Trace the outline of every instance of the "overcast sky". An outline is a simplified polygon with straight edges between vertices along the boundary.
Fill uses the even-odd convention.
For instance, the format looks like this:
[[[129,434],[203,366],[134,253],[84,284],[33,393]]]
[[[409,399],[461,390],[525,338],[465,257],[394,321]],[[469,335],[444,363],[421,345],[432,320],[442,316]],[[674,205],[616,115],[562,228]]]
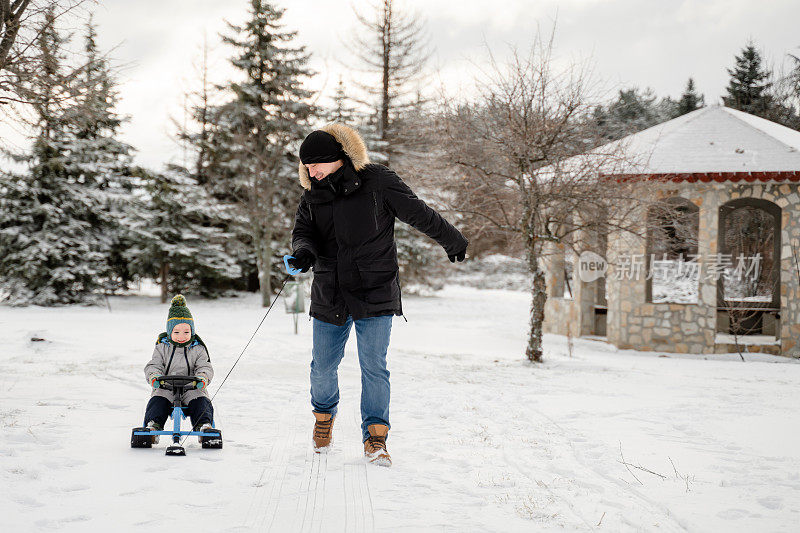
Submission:
[[[487,44],[498,59],[506,55],[510,46],[527,49],[539,27],[548,33],[557,19],[556,48],[560,60],[588,60],[608,93],[629,85],[653,88],[659,96],[679,97],[690,75],[708,103],[718,103],[727,83],[727,71],[744,44],[751,38],[773,64],[784,62],[787,52],[800,53],[800,1],[794,0],[495,0],[407,0],[402,4],[418,12],[428,27],[434,52],[427,81],[429,87],[443,85],[451,93],[467,94],[487,59]],[[123,130],[123,138],[138,149],[137,162],[156,168],[170,160],[181,161],[181,151],[171,137],[174,130],[171,120],[183,118],[183,93],[197,87],[196,67],[200,58],[205,35],[212,50],[211,78],[221,83],[233,73],[226,60],[229,50],[220,43],[219,33],[225,30],[225,20],[238,23],[246,19],[249,0],[105,0],[93,9],[101,48],[111,49],[114,62],[123,67],[119,74],[120,112],[131,117]],[[284,18],[287,29],[298,31],[298,40],[312,55],[311,68],[317,72],[309,87],[322,93],[322,104],[331,93],[341,74],[345,82],[365,76],[345,67],[353,61],[342,43],[357,27],[351,5],[361,10],[378,0],[282,0],[276,4],[287,9]],[[7,124],[1,124],[0,140],[21,147],[24,138]]]

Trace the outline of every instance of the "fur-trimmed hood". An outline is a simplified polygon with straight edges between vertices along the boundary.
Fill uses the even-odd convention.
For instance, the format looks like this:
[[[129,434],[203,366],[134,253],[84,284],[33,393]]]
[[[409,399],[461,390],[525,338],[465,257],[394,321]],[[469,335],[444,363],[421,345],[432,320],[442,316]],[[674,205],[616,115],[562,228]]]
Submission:
[[[352,163],[355,170],[358,171],[362,170],[366,165],[370,163],[365,143],[357,131],[347,126],[337,123],[332,123],[320,129],[333,136],[342,146],[345,153]],[[300,184],[307,190],[311,190],[311,179],[309,175],[307,167],[300,162],[298,171]]]

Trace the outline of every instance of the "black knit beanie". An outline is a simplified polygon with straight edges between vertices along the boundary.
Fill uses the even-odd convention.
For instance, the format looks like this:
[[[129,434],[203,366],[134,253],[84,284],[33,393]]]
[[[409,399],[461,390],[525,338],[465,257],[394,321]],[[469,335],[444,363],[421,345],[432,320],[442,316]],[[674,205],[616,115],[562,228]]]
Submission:
[[[299,150],[300,161],[305,165],[317,163],[327,163],[336,161],[344,158],[344,154],[341,144],[330,134],[321,130],[315,130],[308,135],[302,143]]]

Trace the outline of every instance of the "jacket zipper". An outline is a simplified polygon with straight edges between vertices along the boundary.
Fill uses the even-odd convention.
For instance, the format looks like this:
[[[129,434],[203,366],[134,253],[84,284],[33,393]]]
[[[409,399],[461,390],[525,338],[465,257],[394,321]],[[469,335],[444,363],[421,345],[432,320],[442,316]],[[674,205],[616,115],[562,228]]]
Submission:
[[[377,195],[376,190],[372,192],[374,204],[374,215],[375,225],[376,231],[379,231],[378,220],[378,212]]]

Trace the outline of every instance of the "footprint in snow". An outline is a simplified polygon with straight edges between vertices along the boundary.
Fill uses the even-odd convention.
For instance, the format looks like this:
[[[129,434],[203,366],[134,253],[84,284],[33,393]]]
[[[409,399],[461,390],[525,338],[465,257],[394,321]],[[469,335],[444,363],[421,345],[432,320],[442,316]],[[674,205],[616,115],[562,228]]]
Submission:
[[[52,489],[53,492],[61,492],[72,493],[85,491],[91,488],[89,485],[70,485],[66,486],[62,486],[57,488]]]
[[[12,499],[17,503],[26,507],[33,508],[38,508],[43,506],[44,504],[29,496],[21,495],[16,497]]]
[[[750,517],[750,514],[747,510],[738,508],[731,508],[726,510],[718,512],[717,517],[728,520],[737,520],[745,518]]]
[[[764,507],[771,510],[777,510],[783,508],[782,499],[778,497],[766,497],[764,498],[758,499],[758,503]]]
[[[185,478],[185,482],[186,481],[197,484],[212,484],[215,482],[214,481],[210,479],[194,478],[195,479],[189,478]]]

